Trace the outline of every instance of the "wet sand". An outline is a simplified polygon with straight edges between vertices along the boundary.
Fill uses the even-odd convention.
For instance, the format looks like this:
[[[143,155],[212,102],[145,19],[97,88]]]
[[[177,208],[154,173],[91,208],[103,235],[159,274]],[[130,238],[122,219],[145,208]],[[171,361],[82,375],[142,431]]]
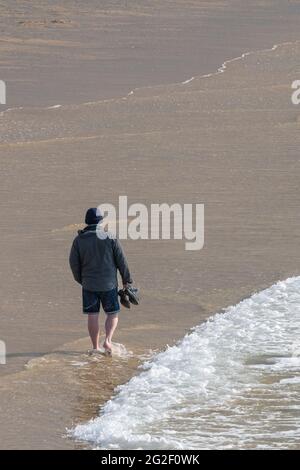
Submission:
[[[1,114],[1,202],[2,242],[0,338],[7,342],[9,364],[0,367],[1,448],[73,448],[81,445],[62,437],[66,427],[96,415],[100,404],[110,397],[115,385],[129,379],[145,356],[179,339],[187,330],[223,308],[278,280],[299,273],[298,253],[299,235],[299,108],[291,103],[291,82],[299,78],[299,47],[296,25],[299,21],[298,2],[259,2],[249,10],[249,17],[270,17],[262,35],[260,22],[249,20],[247,36],[244,28],[239,30],[240,39],[232,49],[228,38],[228,55],[211,41],[210,63],[192,72],[195,57],[191,60],[188,74],[186,63],[177,62],[182,74],[174,73],[165,77],[169,85],[140,87],[164,82],[163,74],[148,83],[129,81],[127,90],[141,86],[127,97],[120,86],[115,99],[99,85],[98,95],[87,105],[88,95],[66,98],[66,105],[56,109],[44,109],[42,105],[54,104],[53,98],[40,100],[37,107],[9,111]],[[143,302],[140,308],[122,313],[115,341],[124,344],[133,355],[95,362],[84,355],[89,345],[85,336],[85,319],[81,314],[81,289],[74,285],[68,266],[69,247],[86,208],[104,202],[116,203],[120,194],[128,195],[129,202],[205,203],[205,248],[197,253],[184,251],[184,242],[126,241],[124,245],[134,277],[142,290]],[[213,20],[215,11],[218,26],[231,37],[229,23],[236,11],[246,23],[244,2],[225,3],[217,2],[205,16],[211,27],[203,38],[206,46],[214,35]],[[224,72],[201,78],[200,74],[213,72],[209,67],[218,59],[217,69],[226,58],[236,56],[242,46],[243,50],[270,48],[228,63]],[[199,77],[184,85],[177,83],[192,75]],[[291,43],[270,50],[273,44],[287,41]],[[220,11],[227,15],[227,20],[218,17]],[[26,34],[33,34],[27,24]],[[61,90],[60,103],[66,95]],[[180,2],[174,2],[181,13]],[[186,37],[187,51],[191,45]],[[10,68],[14,60],[11,52]]]
[[[123,96],[135,88],[185,81],[191,77],[213,72],[227,59],[237,57],[246,51],[271,47],[275,43],[298,39],[299,23],[299,0],[255,0],[250,2],[245,0],[156,0],[149,1],[137,0],[88,0],[80,2],[73,0],[47,0],[30,2],[19,0],[1,1],[0,61],[1,79],[8,82],[8,106],[44,106],[79,103]]]

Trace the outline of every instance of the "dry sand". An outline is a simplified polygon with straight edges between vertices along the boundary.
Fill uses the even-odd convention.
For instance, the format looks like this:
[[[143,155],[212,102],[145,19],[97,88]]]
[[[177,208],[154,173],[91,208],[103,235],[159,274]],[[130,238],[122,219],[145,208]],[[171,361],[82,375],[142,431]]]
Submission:
[[[217,2],[209,8],[205,2],[191,2],[182,11],[182,2],[172,2],[172,18],[181,24],[196,20],[194,10],[197,6],[198,19],[209,25],[194,41],[211,45],[209,65],[196,67],[191,34],[180,32],[189,65],[179,59],[176,65],[170,48],[169,66],[172,73],[164,76],[158,61],[157,74],[146,74],[135,83],[131,76],[128,89],[147,84],[179,82],[192,75],[199,77],[185,85],[177,84],[140,88],[128,97],[119,86],[115,99],[97,100],[82,105],[89,95],[66,97],[66,105],[56,109],[30,108],[9,111],[1,114],[1,202],[2,238],[0,336],[8,346],[8,364],[0,369],[1,448],[67,448],[78,446],[72,440],[62,438],[65,428],[96,415],[100,404],[109,398],[116,384],[126,381],[147,354],[179,339],[187,330],[223,308],[278,280],[299,273],[298,251],[299,237],[299,108],[291,103],[291,83],[300,76],[298,35],[299,2],[256,2],[248,9],[245,2]],[[140,308],[122,314],[116,340],[134,354],[111,360],[90,360],[83,352],[89,347],[85,335],[85,319],[81,314],[80,288],[73,283],[68,266],[68,250],[86,208],[104,202],[117,203],[119,194],[128,195],[130,202],[205,203],[205,248],[198,252],[186,252],[181,241],[127,241],[124,245],[134,277],[142,289],[143,301]],[[75,40],[81,43],[80,28],[53,22],[51,26],[23,23],[23,34],[36,39],[58,40],[51,27],[71,28]],[[270,48],[227,63],[225,72],[201,78],[200,74],[212,72],[210,66],[218,59],[218,67],[228,57],[238,56],[237,51]],[[9,67],[25,59],[13,40],[8,43],[4,58]],[[171,28],[170,43],[174,46],[175,24],[165,12],[164,25]],[[98,97],[110,97],[112,90],[99,84]],[[53,104],[53,97],[43,89],[41,104]],[[48,46],[39,46],[46,62],[51,59]],[[37,53],[31,42],[25,46],[34,61]],[[129,31],[124,27],[115,30],[113,37],[118,38]],[[220,35],[218,50],[214,27],[227,36]],[[147,11],[150,31],[155,13]],[[107,67],[107,79],[113,81],[114,72]],[[99,11],[93,21],[103,24]],[[273,43],[288,42],[284,45],[271,49]],[[145,18],[145,12],[139,9],[138,19]],[[62,102],[65,95],[62,87],[58,102]],[[16,34],[8,14],[10,30]],[[136,28],[136,38],[141,37],[141,30]],[[121,12],[107,15],[111,19]],[[202,18],[200,4],[206,13]],[[126,22],[130,15],[123,11]],[[83,20],[88,24],[88,12]],[[161,60],[159,48],[155,54]]]

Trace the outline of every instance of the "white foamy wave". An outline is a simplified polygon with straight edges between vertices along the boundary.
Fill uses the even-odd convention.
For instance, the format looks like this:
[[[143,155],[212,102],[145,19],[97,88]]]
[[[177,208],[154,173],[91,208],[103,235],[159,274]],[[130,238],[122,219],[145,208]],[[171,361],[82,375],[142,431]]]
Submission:
[[[116,396],[102,407],[101,416],[85,424],[79,425],[72,431],[75,438],[88,441],[98,448],[114,449],[199,449],[296,448],[300,437],[300,401],[299,390],[300,364],[299,352],[300,324],[300,276],[279,283],[228,309],[225,313],[216,315],[206,323],[197,327],[177,345],[155,356],[143,366],[144,371],[116,390]]]

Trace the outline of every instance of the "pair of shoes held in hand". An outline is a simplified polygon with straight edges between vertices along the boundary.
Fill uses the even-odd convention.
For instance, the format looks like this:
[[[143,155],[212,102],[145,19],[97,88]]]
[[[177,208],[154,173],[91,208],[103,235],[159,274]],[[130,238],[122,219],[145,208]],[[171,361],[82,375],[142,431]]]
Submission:
[[[120,301],[123,306],[127,308],[131,308],[131,304],[135,305],[139,305],[139,290],[136,288],[132,286],[126,286],[125,288],[121,289],[118,293],[120,297]]]

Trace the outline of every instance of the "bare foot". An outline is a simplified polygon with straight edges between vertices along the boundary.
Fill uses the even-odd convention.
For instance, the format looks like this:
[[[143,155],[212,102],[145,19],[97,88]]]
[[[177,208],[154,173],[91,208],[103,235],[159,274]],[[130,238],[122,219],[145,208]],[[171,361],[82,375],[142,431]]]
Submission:
[[[103,344],[103,348],[104,348],[106,354],[110,356],[112,355],[112,347],[111,342],[108,341],[108,339],[106,339]]]
[[[97,354],[101,354],[101,352],[102,352],[100,348],[96,348],[98,349],[92,349],[88,350],[88,354],[90,355]]]

